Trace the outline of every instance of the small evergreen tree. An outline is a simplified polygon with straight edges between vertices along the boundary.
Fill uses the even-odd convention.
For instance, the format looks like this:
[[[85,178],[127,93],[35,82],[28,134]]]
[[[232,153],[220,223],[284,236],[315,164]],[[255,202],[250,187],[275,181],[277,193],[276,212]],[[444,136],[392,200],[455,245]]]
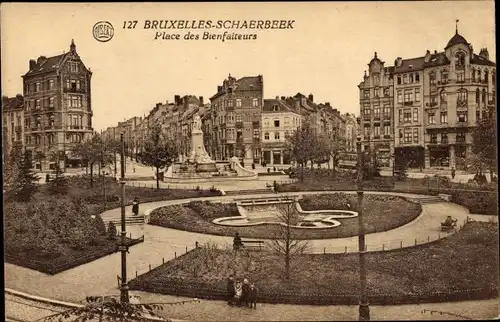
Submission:
[[[56,161],[55,178],[48,183],[48,187],[49,191],[51,194],[60,195],[64,195],[68,193],[69,184],[67,178],[64,176],[62,171],[58,163]]]
[[[39,178],[37,177],[35,173],[32,169],[32,163],[26,150],[24,156],[21,160],[18,160],[19,163],[18,168],[19,170],[17,174],[15,182],[13,184],[13,190],[15,197],[18,201],[29,201],[38,189],[37,182]]]
[[[116,227],[114,223],[110,221],[108,224],[108,232],[107,230],[108,239],[112,240],[116,239],[117,233],[117,231]]]
[[[107,230],[104,222],[100,215],[97,215],[95,219],[95,226],[97,231],[101,236],[106,234]]]

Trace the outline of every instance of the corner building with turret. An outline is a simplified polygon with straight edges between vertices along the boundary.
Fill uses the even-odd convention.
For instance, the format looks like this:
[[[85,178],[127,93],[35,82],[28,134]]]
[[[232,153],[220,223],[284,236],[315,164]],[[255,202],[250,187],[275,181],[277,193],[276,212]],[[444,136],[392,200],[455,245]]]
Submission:
[[[472,132],[477,122],[488,109],[496,108],[496,64],[490,60],[487,48],[482,48],[477,55],[472,46],[457,30],[442,52],[428,50],[423,57],[404,59],[398,57],[394,62],[394,66],[385,66],[376,54],[369,64],[368,72],[358,86],[360,91],[360,130],[365,149],[380,166],[406,166],[412,168],[453,168],[464,171],[466,158],[472,151]]]

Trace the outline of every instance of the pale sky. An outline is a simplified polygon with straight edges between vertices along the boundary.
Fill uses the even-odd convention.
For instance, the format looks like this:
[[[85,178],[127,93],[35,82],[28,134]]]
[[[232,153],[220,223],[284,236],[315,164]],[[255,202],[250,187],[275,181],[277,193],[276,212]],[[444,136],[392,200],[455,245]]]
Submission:
[[[1,41],[2,95],[12,96],[22,92],[22,75],[28,71],[29,59],[60,54],[68,50],[72,37],[83,62],[93,71],[92,84],[93,123],[96,130],[103,129],[127,118],[144,115],[158,102],[173,101],[175,94],[204,96],[206,102],[228,74],[238,78],[260,74],[264,76],[264,98],[312,93],[316,102],[329,102],[340,111],[359,114],[358,85],[375,51],[387,66],[392,65],[396,57],[409,58],[423,56],[427,49],[442,51],[455,32],[455,19],[459,19],[459,31],[473,46],[476,53],[483,47],[488,47],[491,61],[495,58],[494,1],[435,1],[411,2],[252,3],[161,3],[55,4],[1,3]],[[156,31],[143,29],[144,20],[254,20],[277,19],[295,20],[294,29],[282,30],[227,30],[233,32],[257,34],[257,40],[190,40],[153,40]],[[110,21],[116,32],[110,42],[102,43],[93,39],[92,28],[96,21]],[[138,20],[136,29],[122,29],[124,20]],[[170,33],[180,33],[182,38],[189,30],[163,30]],[[213,34],[225,31],[209,29]],[[195,33],[202,33],[206,30],[190,30]]]

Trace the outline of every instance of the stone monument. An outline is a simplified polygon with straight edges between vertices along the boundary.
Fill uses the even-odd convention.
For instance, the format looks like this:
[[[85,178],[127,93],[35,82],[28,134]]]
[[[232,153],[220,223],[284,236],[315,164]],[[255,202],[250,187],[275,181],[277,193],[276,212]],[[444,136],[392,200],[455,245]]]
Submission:
[[[208,154],[204,146],[203,139],[203,132],[201,129],[201,119],[197,112],[193,117],[193,120],[191,132],[191,151],[187,161],[192,164],[196,165],[195,172],[216,172],[217,170],[216,163],[211,158]]]

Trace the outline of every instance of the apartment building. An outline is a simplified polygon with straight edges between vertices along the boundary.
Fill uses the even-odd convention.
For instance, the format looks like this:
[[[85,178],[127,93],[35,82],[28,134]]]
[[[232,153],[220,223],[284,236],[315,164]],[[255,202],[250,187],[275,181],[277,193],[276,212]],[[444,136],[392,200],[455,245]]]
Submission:
[[[23,95],[19,94],[13,97],[2,96],[2,148],[2,152],[3,160],[5,160],[5,153],[9,153],[13,146],[17,145],[24,146],[24,100]]]
[[[364,151],[371,156],[371,161],[382,167],[389,167],[393,165],[394,144],[393,135],[394,121],[393,117],[394,113],[394,90],[393,67],[386,67],[384,62],[379,59],[376,51],[373,58],[369,63],[368,74],[365,72],[363,80],[358,86],[360,93],[360,121],[359,125]]]
[[[262,75],[254,76],[247,76],[237,79],[229,74],[228,78],[223,81],[222,85],[217,87],[217,93],[210,98],[211,104],[211,112],[214,140],[214,144],[207,148],[211,156],[218,160],[224,160],[236,156],[244,160],[244,164],[261,163],[261,149],[259,140],[255,140],[261,137],[260,125],[264,94],[263,91],[264,87]]]
[[[278,164],[290,164],[291,160],[286,150],[286,137],[298,128],[301,124],[302,120],[302,116],[294,106],[287,103],[285,97],[277,97],[274,99],[264,99],[264,102],[261,119],[262,128],[260,137],[257,132],[255,138],[261,142],[262,156],[262,161],[269,165]]]
[[[390,140],[384,144],[389,145],[391,160],[393,155],[397,166],[404,164],[414,168],[445,167],[460,169],[465,169],[467,155],[471,153],[472,133],[476,123],[487,109],[495,108],[496,64],[489,60],[488,48],[482,48],[477,55],[472,46],[457,30],[441,52],[427,50],[424,56],[409,59],[397,58],[394,62],[394,66],[384,67],[376,55],[369,64],[370,70],[360,85],[360,125],[364,143],[369,142],[372,148],[382,132]],[[377,81],[383,80],[384,102],[377,96]],[[377,122],[375,118],[379,111],[382,105],[384,113],[383,122]],[[376,146],[377,161],[381,160]],[[390,117],[385,115],[386,109],[391,112]],[[380,123],[384,125],[383,130],[377,128]]]
[[[75,44],[72,40],[69,52],[51,57],[40,56],[37,60],[29,60],[29,71],[23,76],[24,94],[24,127],[26,148],[34,163],[34,167],[39,170],[44,171],[54,168],[57,161],[62,169],[72,166],[79,166],[80,158],[72,155],[71,150],[76,144],[92,135],[91,77],[92,73],[84,64],[77,52]]]

